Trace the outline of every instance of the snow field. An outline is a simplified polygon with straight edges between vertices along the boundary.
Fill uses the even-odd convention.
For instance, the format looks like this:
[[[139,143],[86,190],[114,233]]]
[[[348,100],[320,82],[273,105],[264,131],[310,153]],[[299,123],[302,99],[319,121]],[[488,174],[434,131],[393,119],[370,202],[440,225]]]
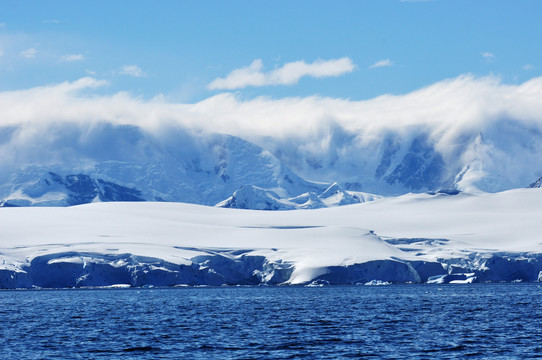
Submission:
[[[407,282],[426,282],[433,276],[432,282],[472,281],[477,279],[490,281],[537,280],[541,267],[542,242],[541,237],[542,189],[518,189],[494,194],[412,194],[360,204],[332,208],[275,212],[218,208],[179,203],[148,202],[134,203],[99,203],[63,208],[1,208],[0,228],[0,287],[23,287],[47,285],[49,280],[70,267],[65,283],[52,281],[48,287],[113,285],[124,278],[133,285],[145,285],[144,276],[153,285],[264,283],[304,284],[319,279],[334,283],[352,283],[376,281]],[[42,284],[35,284],[32,267],[40,268]],[[113,269],[124,273],[109,280],[108,275]],[[162,280],[153,280],[158,270]],[[58,271],[45,276],[54,266]],[[189,279],[185,275],[188,268],[192,272]],[[14,281],[17,276],[26,280]]]

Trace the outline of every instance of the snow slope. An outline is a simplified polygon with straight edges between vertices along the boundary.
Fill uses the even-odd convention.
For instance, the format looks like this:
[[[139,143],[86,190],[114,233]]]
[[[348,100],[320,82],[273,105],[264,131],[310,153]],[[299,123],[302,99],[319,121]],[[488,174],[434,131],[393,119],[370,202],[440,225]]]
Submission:
[[[542,280],[542,225],[539,221],[542,214],[542,189],[520,189],[493,194],[409,194],[395,198],[386,198],[361,204],[312,210],[272,212],[220,208],[186,204],[153,202],[139,203],[99,203],[63,208],[0,208],[0,288],[26,287],[107,286],[116,284],[173,286],[182,284],[191,285],[250,284],[366,283],[371,281],[412,282],[532,281]]]

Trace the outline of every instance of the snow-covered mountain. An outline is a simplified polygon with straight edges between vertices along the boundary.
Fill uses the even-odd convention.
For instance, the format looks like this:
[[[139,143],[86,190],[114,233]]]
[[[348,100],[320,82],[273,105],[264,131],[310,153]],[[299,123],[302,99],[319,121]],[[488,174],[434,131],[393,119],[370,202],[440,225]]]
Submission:
[[[416,136],[389,134],[364,147],[354,136],[340,135],[333,151],[342,153],[329,162],[329,154],[323,153],[319,157],[310,153],[288,152],[294,148],[277,139],[267,150],[239,137],[229,135],[188,130],[179,126],[170,126],[155,131],[132,125],[116,125],[98,122],[85,124],[51,123],[37,131],[27,125],[2,128],[0,150],[13,156],[0,160],[0,205],[5,206],[67,206],[99,201],[169,201],[242,208],[276,210],[314,208],[358,203],[373,199],[375,194],[388,195],[449,189],[494,191],[526,186],[539,176],[542,134],[518,126],[512,139],[494,131],[486,136],[465,137],[452,154],[439,150],[439,144],[420,129]],[[291,166],[305,178],[292,171]]]
[[[0,93],[0,102],[3,112],[0,129],[0,202],[5,205],[70,205],[92,201],[136,200],[177,201],[209,205],[234,203],[240,206],[270,202],[269,208],[317,207],[352,202],[354,192],[392,196],[450,189],[471,192],[479,191],[494,192],[527,186],[542,176],[542,78],[536,78],[519,85],[505,85],[491,77],[478,79],[468,75],[443,81],[405,95],[385,95],[365,102],[316,97],[275,99],[270,98],[240,99],[234,94],[220,94],[193,104],[176,104],[157,99],[146,101],[123,93],[107,96],[86,93],[104,84],[91,78],[16,92]],[[342,191],[340,196],[328,197],[322,194],[335,182]]]
[[[83,126],[70,129],[58,128],[47,129],[47,134],[56,136],[46,142],[37,141],[35,153],[4,165],[0,185],[0,196],[3,206],[65,206],[101,201],[172,201],[214,205],[247,187],[265,189],[279,199],[286,199],[310,193],[317,196],[326,191],[330,184],[306,181],[287,168],[269,152],[243,139],[230,135],[193,133],[179,127],[169,128],[167,134],[156,134],[134,126],[112,126],[108,124],[96,124],[88,127]],[[24,129],[13,128],[2,133],[11,135],[4,139],[4,143],[9,143],[12,138],[17,138]]]
[[[289,198],[282,198],[274,192],[249,185],[243,186],[232,194],[232,196],[216,205],[220,207],[243,209],[266,210],[314,209],[326,207],[337,206],[361,203],[369,201],[373,201],[382,197],[377,195],[359,192],[347,191],[343,190],[337,183],[333,183],[319,195],[313,191]]]
[[[421,127],[389,129],[376,136],[363,130],[357,133],[335,128],[330,128],[325,151],[302,151],[288,142],[279,141],[266,145],[278,158],[290,168],[302,176],[324,182],[337,182],[346,190],[360,191],[388,196],[394,196],[412,192],[423,192],[441,189],[457,189],[463,191],[480,191],[495,192],[527,186],[542,174],[542,131],[520,122],[499,120],[489,124],[482,132],[475,133],[470,129],[459,129],[455,139],[449,139],[447,134],[435,134],[433,129]]]
[[[70,287],[126,285],[134,286],[298,284],[433,283],[458,283],[496,281],[542,281],[542,245],[540,241],[542,208],[542,191],[538,189],[519,189],[495,194],[412,194],[349,206],[318,209],[309,211],[263,211],[228,209],[187,204],[155,202],[128,203],[124,202],[88,204],[82,206],[47,208],[5,208],[0,211],[0,288],[33,287]]]

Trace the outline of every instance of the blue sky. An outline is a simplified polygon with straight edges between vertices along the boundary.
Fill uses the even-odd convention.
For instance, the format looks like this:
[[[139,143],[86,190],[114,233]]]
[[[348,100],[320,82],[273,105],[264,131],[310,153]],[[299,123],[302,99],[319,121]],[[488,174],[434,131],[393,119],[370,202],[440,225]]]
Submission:
[[[404,94],[445,79],[470,74],[479,77],[493,75],[510,84],[517,84],[542,75],[542,25],[542,1],[534,0],[517,1],[455,0],[412,1],[388,0],[360,1],[275,1],[271,2],[241,1],[43,1],[5,0],[0,3],[0,91],[10,91],[75,80],[88,76],[109,82],[98,91],[109,93],[124,91],[148,99],[161,94],[175,102],[196,102],[222,92],[234,92],[247,99],[262,95],[278,98],[317,95],[355,100],[368,99],[384,94]],[[232,83],[232,76],[239,80]]]

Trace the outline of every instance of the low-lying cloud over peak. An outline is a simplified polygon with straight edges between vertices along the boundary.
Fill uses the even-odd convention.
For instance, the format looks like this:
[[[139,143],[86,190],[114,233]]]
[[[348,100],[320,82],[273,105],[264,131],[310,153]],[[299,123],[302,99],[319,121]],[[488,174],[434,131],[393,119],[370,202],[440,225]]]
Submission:
[[[369,67],[371,69],[382,67],[389,67],[393,65],[393,62],[389,59],[384,59],[376,62]]]
[[[261,59],[254,60],[249,66],[234,70],[224,78],[218,78],[212,81],[207,87],[211,90],[228,90],[239,89],[251,86],[291,85],[296,83],[303,77],[313,77],[315,78],[339,76],[354,70],[355,66],[351,59],[344,57],[343,58],[327,60],[318,59],[312,63],[306,63],[304,60],[286,63],[281,67],[268,72],[263,72],[263,63]]]
[[[487,174],[495,174],[494,178],[488,180],[484,189],[497,190],[512,186],[525,186],[542,175],[542,76],[520,84],[503,84],[499,78],[465,75],[442,81],[404,95],[384,95],[373,99],[361,101],[313,96],[275,99],[263,97],[245,100],[232,93],[222,93],[193,104],[173,103],[158,97],[149,101],[125,93],[98,95],[92,90],[108,83],[89,77],[74,81],[24,90],[0,92],[0,131],[0,162],[22,160],[22,154],[36,154],[36,143],[57,138],[58,131],[64,127],[69,135],[71,131],[84,137],[88,129],[105,124],[138,126],[160,138],[170,136],[173,128],[180,127],[201,135],[219,132],[241,137],[258,145],[276,155],[295,171],[312,180],[330,181],[373,174],[385,151],[391,151],[399,159],[416,143],[428,146],[439,154],[453,177],[466,166],[470,166],[470,182],[479,182]],[[2,138],[3,134],[12,133],[15,128],[18,136]]]
[[[273,136],[286,137],[305,137],[332,123],[354,132],[362,131],[378,133],[378,129],[389,128],[400,129],[415,126],[431,127],[436,132],[445,132],[453,129],[482,128],[485,123],[504,117],[520,121],[529,121],[542,124],[542,76],[518,85],[503,84],[498,78],[492,76],[479,78],[468,74],[459,77],[442,81],[404,95],[383,95],[373,99],[358,101],[316,96],[273,99],[265,96],[243,101],[233,93],[221,93],[193,104],[167,102],[159,97],[148,101],[124,92],[111,95],[92,94],[92,89],[107,85],[108,81],[87,77],[71,82],[66,82],[23,90],[0,92],[0,106],[3,110],[0,126],[29,122],[72,121],[103,121],[148,126],[164,123],[174,123],[205,130],[226,132],[245,137]]]

